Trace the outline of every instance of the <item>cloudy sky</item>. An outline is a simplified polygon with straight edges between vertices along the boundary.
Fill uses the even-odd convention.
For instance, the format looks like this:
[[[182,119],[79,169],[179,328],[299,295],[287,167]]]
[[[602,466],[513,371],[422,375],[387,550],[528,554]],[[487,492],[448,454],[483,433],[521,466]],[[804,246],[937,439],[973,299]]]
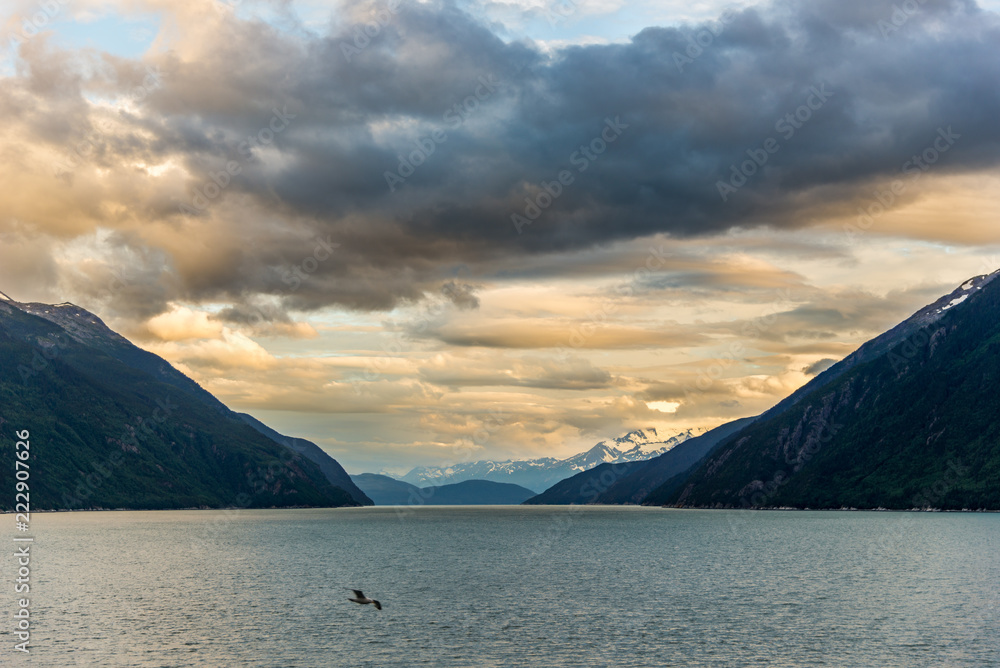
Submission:
[[[88,308],[138,344],[166,358],[235,409],[250,412],[283,432],[316,440],[353,473],[482,458],[565,456],[636,427],[705,428],[766,409],[843,355],[971,276],[1000,268],[1000,14],[1000,3],[963,0],[779,0],[764,2],[574,0],[321,2],[313,0],[6,0],[0,18],[0,290],[21,301],[72,302]]]

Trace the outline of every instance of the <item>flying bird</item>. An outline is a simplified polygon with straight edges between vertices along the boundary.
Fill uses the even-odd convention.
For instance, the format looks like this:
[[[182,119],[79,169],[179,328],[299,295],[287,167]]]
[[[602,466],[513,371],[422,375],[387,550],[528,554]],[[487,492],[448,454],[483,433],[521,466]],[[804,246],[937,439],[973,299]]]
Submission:
[[[381,610],[382,607],[379,601],[366,597],[362,591],[358,590],[348,589],[354,593],[355,598],[350,598],[347,600],[360,604],[373,604],[377,610]]]

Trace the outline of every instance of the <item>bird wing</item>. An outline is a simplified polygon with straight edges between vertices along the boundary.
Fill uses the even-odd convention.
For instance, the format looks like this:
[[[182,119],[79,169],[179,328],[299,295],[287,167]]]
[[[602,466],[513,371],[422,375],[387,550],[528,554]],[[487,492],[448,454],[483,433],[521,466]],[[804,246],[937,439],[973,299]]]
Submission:
[[[365,598],[365,597],[362,591],[358,590],[350,589],[354,594],[356,598]]]
[[[372,600],[372,602],[377,610],[381,610],[383,608],[382,607],[379,601],[375,600]]]

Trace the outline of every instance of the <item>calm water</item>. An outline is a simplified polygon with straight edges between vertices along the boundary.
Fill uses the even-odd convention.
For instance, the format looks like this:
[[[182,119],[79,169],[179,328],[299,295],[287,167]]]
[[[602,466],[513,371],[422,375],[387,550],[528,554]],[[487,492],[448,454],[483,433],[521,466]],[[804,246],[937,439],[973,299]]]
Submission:
[[[401,516],[392,507],[348,510],[138,512],[35,515],[34,522],[33,652],[28,663],[11,653],[10,616],[6,615],[0,664],[43,666],[264,666],[276,668],[342,666],[1000,666],[1000,515],[812,512],[683,511],[639,508],[427,508]],[[385,604],[382,612],[346,601],[346,586],[361,588]],[[5,583],[13,579],[14,560],[8,556],[3,565]],[[14,611],[13,587],[4,585],[6,609]],[[2,538],[10,547],[12,516],[7,515]]]

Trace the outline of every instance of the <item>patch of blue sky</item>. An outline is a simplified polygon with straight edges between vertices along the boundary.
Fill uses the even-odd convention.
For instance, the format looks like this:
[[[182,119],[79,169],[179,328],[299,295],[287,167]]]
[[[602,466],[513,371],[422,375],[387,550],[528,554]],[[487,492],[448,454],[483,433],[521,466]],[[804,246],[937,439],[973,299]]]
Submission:
[[[621,0],[509,0],[503,3],[486,0],[459,0],[461,8],[473,14],[505,27],[499,34],[507,41],[526,38],[557,47],[572,44],[626,42],[646,28],[678,26],[684,24],[695,26],[717,21],[724,11],[771,4],[752,0],[639,0],[631,3]],[[979,7],[990,11],[1000,11],[1000,0],[978,0]]]
[[[12,77],[16,75],[17,71],[15,60],[12,54],[6,50],[0,51],[0,78]]]
[[[0,76],[14,76],[17,72],[17,54],[19,45],[35,39],[46,39],[55,47],[66,50],[93,49],[126,58],[138,58],[147,51],[159,32],[161,18],[155,14],[124,15],[109,11],[85,20],[75,16],[60,7],[61,11],[45,14],[39,13],[36,18],[26,16],[15,22],[11,31],[0,36]]]
[[[724,10],[737,8],[753,3],[748,0],[712,0],[697,2],[674,0],[647,0],[639,2],[626,2],[591,0],[521,0],[517,2],[501,4],[486,3],[470,0],[462,4],[463,9],[477,16],[481,16],[504,26],[503,37],[508,41],[524,38],[555,46],[575,44],[626,42],[646,28],[653,26],[673,26],[686,23],[700,24],[716,20]]]
[[[108,12],[87,20],[58,17],[52,24],[54,44],[63,49],[80,49],[89,48],[126,58],[137,58],[146,53],[159,32],[161,18],[155,14],[123,15]]]

